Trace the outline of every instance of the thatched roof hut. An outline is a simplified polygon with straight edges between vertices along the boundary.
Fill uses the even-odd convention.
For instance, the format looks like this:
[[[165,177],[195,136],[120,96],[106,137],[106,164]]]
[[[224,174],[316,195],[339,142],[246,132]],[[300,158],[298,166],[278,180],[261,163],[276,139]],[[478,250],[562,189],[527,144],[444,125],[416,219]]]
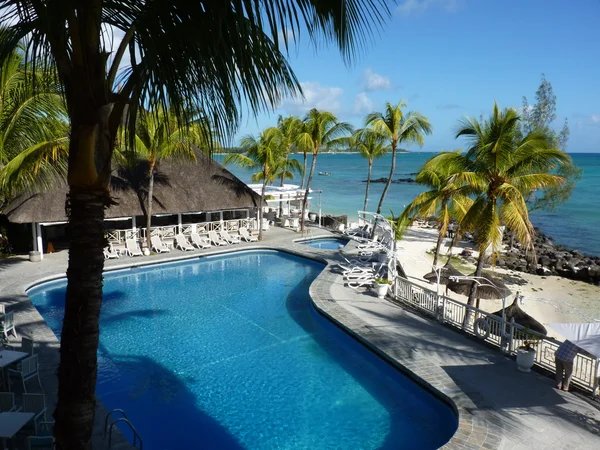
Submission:
[[[515,323],[519,324],[543,335],[547,335],[547,330],[544,325],[522,310],[518,305],[518,295],[514,300],[512,304],[504,309],[506,321],[509,322],[514,318]],[[491,314],[493,314],[499,317],[502,317],[502,309]],[[498,332],[497,328],[494,332]]]
[[[497,277],[492,276],[488,273],[483,273],[482,276],[488,279],[494,286],[491,285],[483,280],[478,280],[483,284],[478,284],[476,295],[476,299],[500,299],[506,297],[511,294],[510,289]],[[472,279],[463,279],[456,281],[452,281],[446,286],[452,291],[467,296],[469,295],[471,287],[474,282]],[[468,276],[471,277],[475,277],[475,273]]]
[[[448,261],[445,265],[438,269],[440,278],[440,285],[447,285],[450,281],[450,277],[460,276],[464,276],[462,272],[457,269]],[[423,276],[424,279],[431,283],[437,283],[438,277],[437,271],[431,271]]]
[[[196,151],[196,162],[174,160],[161,162],[157,167],[153,199],[153,215],[243,209],[254,209],[261,204],[260,196],[226,169],[200,151]],[[14,200],[3,212],[12,223],[42,223],[66,221],[65,202],[68,189],[66,183],[62,183],[52,190],[41,193],[24,194]],[[126,170],[122,168],[114,168],[111,184],[111,193],[117,204],[110,207],[106,212],[106,218],[145,216],[145,203],[144,162],[140,166],[132,170]]]

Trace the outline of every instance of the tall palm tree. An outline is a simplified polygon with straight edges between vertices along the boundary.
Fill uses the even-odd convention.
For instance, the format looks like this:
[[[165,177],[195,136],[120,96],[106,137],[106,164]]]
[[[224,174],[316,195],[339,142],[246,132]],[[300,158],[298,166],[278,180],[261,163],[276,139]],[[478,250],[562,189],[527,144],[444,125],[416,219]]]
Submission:
[[[373,161],[386,153],[389,147],[387,147],[385,138],[380,133],[375,133],[370,129],[364,128],[355,131],[352,136],[351,142],[351,146],[359,151],[361,156],[368,159],[368,173],[363,210],[363,211],[367,211],[368,201],[371,179]]]
[[[348,143],[348,137],[353,131],[352,126],[345,122],[340,122],[332,112],[318,110],[313,107],[304,118],[302,130],[298,136],[298,143],[301,148],[310,148],[312,152],[312,162],[306,185],[302,206],[301,227],[301,231],[304,232],[306,209],[310,187],[316,166],[317,156],[321,150],[327,151],[335,147]]]
[[[279,129],[275,127],[271,127],[266,129],[256,138],[250,135],[243,137],[240,143],[240,147],[244,150],[244,153],[236,153],[227,155],[223,162],[226,165],[234,163],[241,167],[248,169],[260,169],[259,172],[252,174],[252,182],[262,181],[261,198],[264,199],[267,184],[272,183],[275,179],[277,172],[277,168],[282,169],[282,163],[285,158],[285,148],[282,144],[282,135]],[[259,232],[259,241],[263,238],[262,229],[263,207],[261,203],[259,210],[258,220]]]
[[[556,169],[572,163],[570,157],[564,152],[553,147],[551,138],[535,130],[522,137],[518,133],[520,117],[514,109],[500,110],[495,103],[491,116],[486,121],[466,118],[460,122],[456,137],[467,137],[468,147],[466,154],[452,153],[441,153],[431,160],[432,165],[439,167],[451,166],[456,168],[456,183],[463,183],[477,195],[460,224],[461,229],[473,230],[479,254],[475,276],[481,275],[486,256],[490,251],[492,260],[500,248],[502,237],[501,225],[512,231],[527,250],[533,252],[534,228],[530,221],[526,201],[527,196],[534,190],[561,185],[565,178],[554,173]],[[477,284],[473,283],[467,302],[473,306],[476,296]]]
[[[148,164],[148,182],[146,214],[146,229],[147,247],[151,249],[151,224],[153,200],[154,180],[156,166],[162,159],[181,158],[191,161],[196,161],[194,146],[204,149],[209,149],[216,145],[213,141],[211,134],[211,128],[205,119],[201,118],[193,120],[189,123],[179,126],[176,116],[170,111],[162,111],[144,111],[140,113],[136,124],[135,137],[136,143],[135,150],[138,155],[146,159]]]
[[[0,62],[0,195],[0,208],[3,201],[7,201],[23,190],[42,189],[57,181],[64,179],[68,153],[68,136],[67,113],[62,97],[60,84],[53,78],[53,66],[35,67],[25,65],[25,57],[22,46],[18,45],[8,52]],[[5,30],[0,30],[0,46],[4,37]]]
[[[424,135],[430,135],[432,132],[432,127],[426,117],[416,112],[410,111],[406,114],[401,110],[407,106],[404,102],[400,101],[397,105],[393,105],[388,102],[383,112],[374,112],[368,115],[365,123],[378,133],[384,136],[389,141],[392,152],[392,158],[389,176],[381,196],[377,209],[377,214],[381,213],[382,207],[394,175],[396,164],[396,153],[399,145],[405,143],[413,143],[423,146],[424,142]]]
[[[391,13],[384,0],[337,0],[325,3],[317,0],[272,0],[213,2],[197,2],[185,0],[96,0],[59,2],[31,0],[0,0],[0,26],[8,27],[0,44],[0,60],[22,39],[28,37],[29,61],[52,60],[56,65],[69,114],[70,132],[68,170],[69,250],[68,281],[61,341],[57,406],[54,413],[56,443],[58,450],[90,448],[95,408],[95,392],[102,286],[104,234],[104,211],[111,203],[109,187],[112,155],[119,126],[123,123],[123,114],[127,104],[126,125],[133,135],[138,110],[147,103],[169,105],[181,123],[188,123],[189,104],[215,121],[219,137],[234,132],[238,124],[241,99],[254,111],[273,108],[285,96],[301,93],[300,85],[280,49],[280,31],[287,47],[288,30],[297,37],[305,25],[315,45],[323,37],[329,42],[336,42],[345,60],[349,61]],[[117,29],[123,36],[114,53],[105,48],[107,29]],[[126,55],[131,66],[119,71]]]
[[[281,135],[281,142],[284,147],[285,157],[282,169],[280,172],[280,186],[284,185],[285,178],[288,178],[289,172],[287,169],[288,159],[294,146],[298,147],[297,142],[297,138],[300,132],[302,125],[301,119],[295,116],[291,116],[285,117],[279,116],[277,127],[279,128]],[[279,207],[279,214],[282,215],[283,211],[283,202],[280,202]],[[302,169],[303,182],[304,178],[305,163]],[[306,154],[306,150],[304,150],[305,156]]]
[[[471,192],[469,187],[456,181],[458,167],[451,165],[436,165],[434,157],[426,163],[416,176],[416,182],[426,186],[431,189],[418,195],[405,209],[401,217],[401,222],[416,217],[429,217],[436,215],[438,219],[438,237],[434,256],[433,265],[437,266],[441,245],[448,229],[451,219],[462,220],[474,201],[468,196]]]

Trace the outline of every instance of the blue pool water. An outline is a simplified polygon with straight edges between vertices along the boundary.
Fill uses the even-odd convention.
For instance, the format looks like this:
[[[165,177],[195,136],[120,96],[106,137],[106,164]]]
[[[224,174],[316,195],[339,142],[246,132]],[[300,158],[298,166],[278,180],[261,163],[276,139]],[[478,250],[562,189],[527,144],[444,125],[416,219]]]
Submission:
[[[137,268],[106,274],[101,324],[97,394],[108,410],[123,408],[144,439],[144,449],[335,449],[434,449],[444,444],[456,430],[457,419],[449,407],[405,377],[315,311],[308,295],[309,285],[323,268],[320,264],[282,253],[262,251],[198,259],[148,268]],[[64,304],[65,282],[59,281],[38,286],[27,293],[56,334],[60,332]]]
[[[349,242],[348,239],[333,237],[335,238],[320,238],[310,239],[298,242],[300,244],[309,246],[313,248],[333,250],[337,250],[341,247],[343,247]]]

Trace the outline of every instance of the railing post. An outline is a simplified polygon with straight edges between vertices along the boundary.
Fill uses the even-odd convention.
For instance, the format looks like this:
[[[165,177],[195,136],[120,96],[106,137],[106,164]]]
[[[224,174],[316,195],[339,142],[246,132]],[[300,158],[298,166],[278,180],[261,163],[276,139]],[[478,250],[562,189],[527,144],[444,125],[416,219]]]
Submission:
[[[593,386],[593,395],[596,396],[598,395],[599,387],[600,373],[599,375],[600,365],[600,359],[596,359],[595,362],[594,366],[594,370],[593,377],[594,375]]]
[[[446,298],[443,294],[441,297],[441,302],[439,307],[440,309],[439,319],[438,319],[441,324],[445,323],[445,319],[446,315],[445,312],[446,302]]]

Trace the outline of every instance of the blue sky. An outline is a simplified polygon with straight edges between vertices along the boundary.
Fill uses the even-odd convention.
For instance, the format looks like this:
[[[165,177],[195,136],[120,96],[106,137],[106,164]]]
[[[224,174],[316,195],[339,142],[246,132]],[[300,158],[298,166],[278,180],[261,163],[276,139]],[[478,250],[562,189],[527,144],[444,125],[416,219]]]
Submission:
[[[386,101],[397,103],[401,98],[407,102],[409,110],[415,110],[427,116],[434,126],[434,134],[426,139],[423,151],[436,151],[460,148],[463,142],[454,139],[453,132],[459,118],[489,113],[495,100],[502,107],[520,107],[522,96],[526,95],[532,104],[543,73],[553,86],[557,99],[557,130],[568,119],[571,130],[568,152],[600,152],[600,61],[598,57],[600,46],[600,32],[597,25],[600,18],[600,2],[596,0],[580,0],[576,2],[529,0],[399,0],[397,5],[392,4],[393,15],[379,37],[375,36],[367,51],[349,67],[344,64],[333,44],[316,51],[305,35],[299,36],[297,48],[290,50],[289,61],[303,87],[306,99],[287,99],[271,114],[261,114],[255,119],[246,115],[238,134],[258,133],[261,129],[275,124],[278,113],[302,115],[310,108],[326,109],[336,113],[340,119],[362,127],[365,114],[381,109]]]

